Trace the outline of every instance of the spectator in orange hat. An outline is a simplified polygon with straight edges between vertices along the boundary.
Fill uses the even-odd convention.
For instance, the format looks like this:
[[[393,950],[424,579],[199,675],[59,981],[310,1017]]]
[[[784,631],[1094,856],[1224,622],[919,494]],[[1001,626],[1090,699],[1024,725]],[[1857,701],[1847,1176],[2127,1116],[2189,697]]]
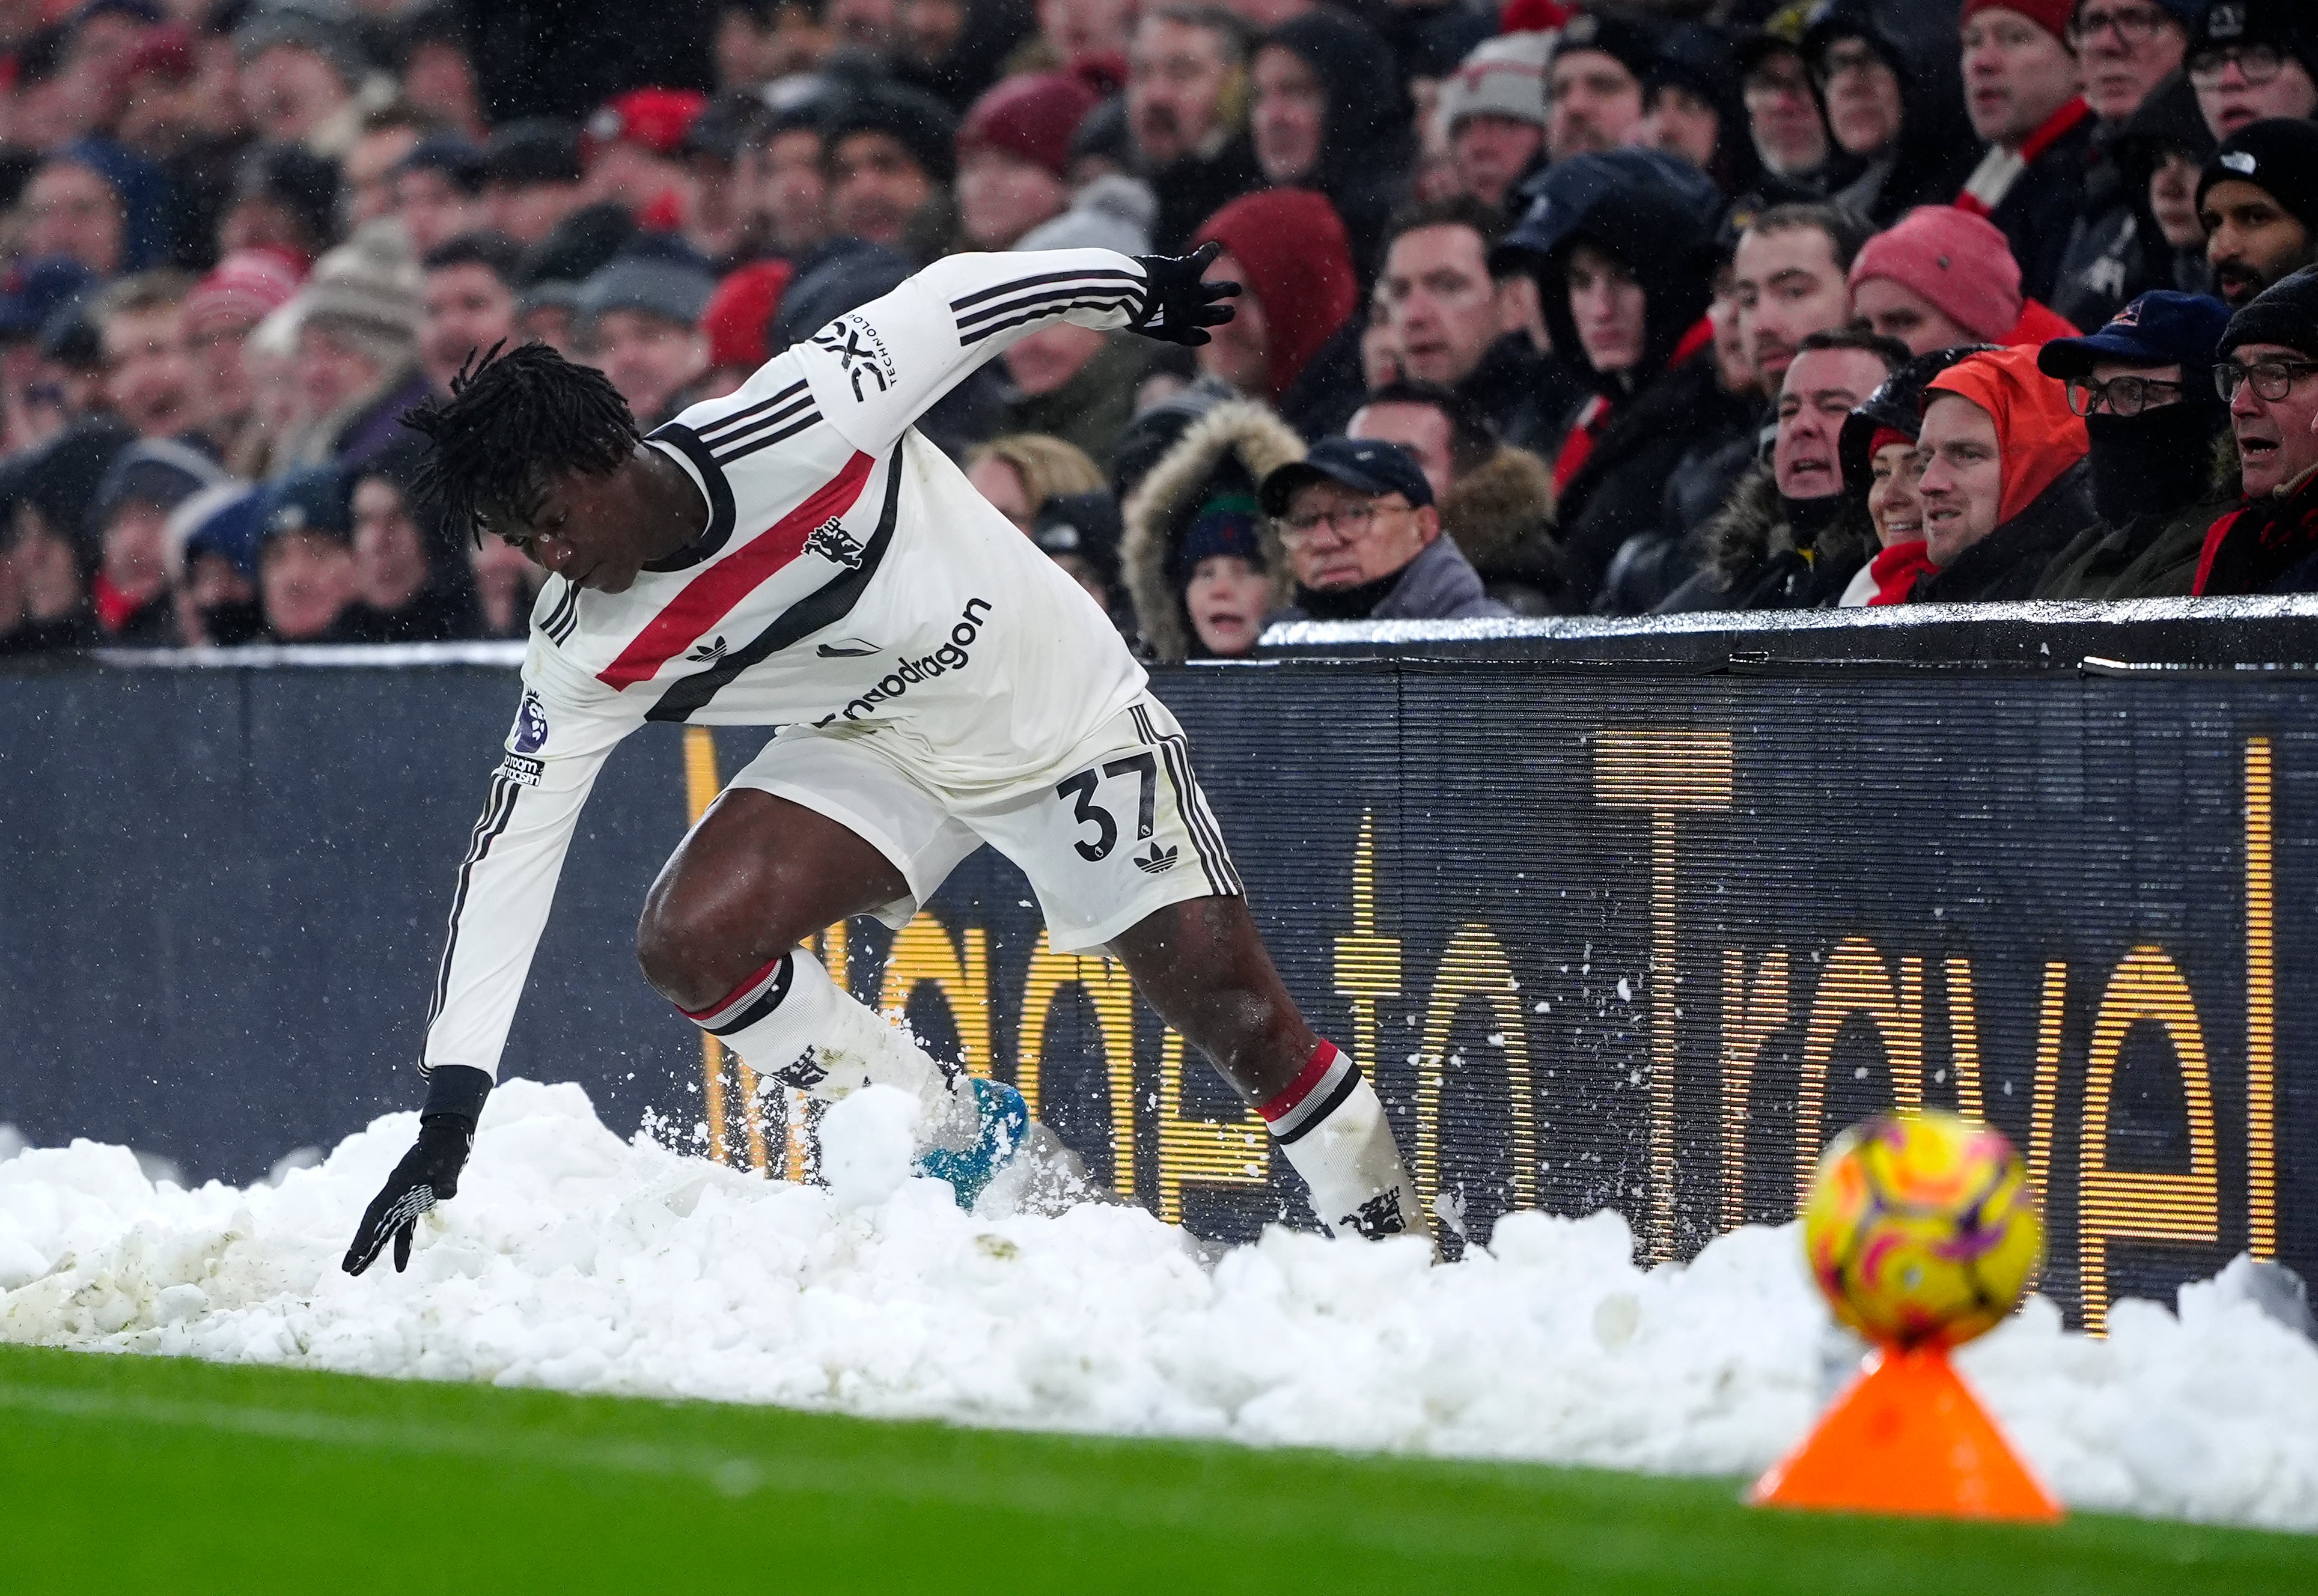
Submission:
[[[1017,76],[999,83],[974,103],[958,130],[957,192],[961,229],[967,243],[979,249],[1007,250],[1029,230],[1063,212],[1070,198],[1066,184],[1072,133],[1099,102],[1094,91],[1075,76],[1056,73]]]
[[[2071,410],[2063,383],[2039,371],[2037,350],[2021,347],[1973,354],[1932,379],[1926,388],[1918,449],[1924,463],[1917,491],[1923,507],[1926,553],[1936,569],[1918,580],[1909,602],[1963,602],[2029,598],[2050,564],[2097,516],[2091,498],[2086,424]]]
[[[738,389],[769,358],[768,334],[783,294],[795,272],[786,261],[768,261],[749,265],[727,274],[718,284],[701,316],[701,325],[708,344],[708,371],[692,394],[696,399],[720,398]]]

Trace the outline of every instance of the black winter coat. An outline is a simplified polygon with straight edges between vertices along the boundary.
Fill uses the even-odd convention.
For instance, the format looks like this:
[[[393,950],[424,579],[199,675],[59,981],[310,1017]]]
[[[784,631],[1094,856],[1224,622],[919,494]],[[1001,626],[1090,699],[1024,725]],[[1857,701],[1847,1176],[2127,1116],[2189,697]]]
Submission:
[[[1720,387],[1712,347],[1703,348],[1612,410],[1586,461],[1561,489],[1557,508],[1557,535],[1567,566],[1566,605],[1576,614],[1586,610],[1622,545],[1639,533],[1658,533],[1662,530],[1666,486],[1676,467],[1697,444],[1727,429],[1733,416],[1746,417],[1747,407]]]

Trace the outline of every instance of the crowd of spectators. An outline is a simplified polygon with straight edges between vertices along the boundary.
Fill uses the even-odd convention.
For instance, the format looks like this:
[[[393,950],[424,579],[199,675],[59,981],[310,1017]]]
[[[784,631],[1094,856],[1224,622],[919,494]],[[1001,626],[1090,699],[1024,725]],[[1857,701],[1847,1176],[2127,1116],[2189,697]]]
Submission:
[[[2318,591],[2318,8],[2305,0],[4,0],[0,31],[0,650],[520,638],[544,576],[516,550],[455,538],[413,491],[416,440],[400,419],[483,350],[535,338],[604,370],[648,430],[945,253],[1101,247],[1132,255],[1220,248],[1208,275],[1242,283],[1237,318],[1196,352],[1060,324],[1025,337],[937,405],[921,428],[1155,659],[1245,654],[1269,620],[1676,611]]]

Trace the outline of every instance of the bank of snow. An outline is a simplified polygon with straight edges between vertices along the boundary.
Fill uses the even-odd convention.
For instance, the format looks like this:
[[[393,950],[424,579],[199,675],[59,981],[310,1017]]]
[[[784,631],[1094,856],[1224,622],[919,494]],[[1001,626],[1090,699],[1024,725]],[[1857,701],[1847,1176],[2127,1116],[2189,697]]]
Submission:
[[[602,1392],[773,1403],[863,1414],[1741,1475],[1765,1467],[1807,1428],[1844,1356],[1786,1232],[1749,1227],[1716,1241],[1688,1268],[1637,1270],[1622,1219],[1517,1214],[1498,1223],[1490,1251],[1433,1269],[1415,1242],[1374,1246],[1277,1231],[1206,1269],[1180,1233],[1138,1210],[1087,1206],[1054,1218],[966,1216],[927,1180],[849,1180],[850,1207],[829,1191],[755,1179],[606,1132],[578,1088],[515,1081],[493,1095],[459,1199],[426,1219],[409,1273],[346,1278],[337,1265],[360,1212],[415,1133],[413,1115],[389,1116],[274,1188],[153,1186],[128,1151],[88,1143],[20,1152],[0,1169],[0,1339],[70,1347]],[[2036,1468],[2067,1502],[2083,1507],[2318,1530],[2318,1349],[2225,1285],[2188,1288],[2178,1314],[2150,1304],[2119,1305],[2105,1342],[2067,1333],[2044,1302],[1963,1354],[1962,1365]]]

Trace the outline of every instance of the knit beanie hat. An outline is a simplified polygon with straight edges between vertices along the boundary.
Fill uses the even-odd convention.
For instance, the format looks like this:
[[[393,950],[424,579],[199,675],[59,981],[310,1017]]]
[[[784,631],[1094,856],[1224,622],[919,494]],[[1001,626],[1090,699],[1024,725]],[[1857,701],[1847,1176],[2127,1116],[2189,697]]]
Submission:
[[[2211,0],[2199,23],[2194,29],[2187,55],[2193,63],[2202,52],[2255,45],[2269,45],[2297,58],[2314,76],[2318,76],[2318,22],[2311,19],[2308,0]]]
[[[2235,313],[2222,338],[2219,354],[2224,357],[2242,345],[2258,344],[2280,345],[2318,358],[2318,267],[2305,267],[2272,285]]]
[[[1172,573],[1177,584],[1186,583],[1200,561],[1210,557],[1229,556],[1243,558],[1261,570],[1265,563],[1260,531],[1261,509],[1254,496],[1243,492],[1215,495],[1204,502],[1178,544],[1172,564]]]
[[[2077,7],[2078,0],[1964,0],[1960,17],[1960,22],[1967,22],[1978,13],[1991,10],[2002,10],[2013,13],[2034,23],[2056,38],[2065,40],[2068,25]]]
[[[968,110],[957,135],[956,148],[961,159],[971,148],[986,148],[1000,150],[1042,167],[1059,179],[1067,175],[1071,136],[1101,97],[1078,76],[1066,73],[1025,74],[1004,79],[982,94]]]
[[[494,130],[485,154],[487,181],[512,186],[578,183],[584,178],[580,131],[575,124],[558,118],[525,118]]]
[[[824,148],[833,152],[843,139],[862,132],[880,132],[897,140],[930,178],[945,185],[954,179],[957,123],[948,107],[929,94],[877,77],[866,76],[853,82],[829,107],[823,125]]]
[[[198,492],[226,480],[226,472],[206,455],[188,445],[166,439],[143,439],[114,456],[98,484],[90,510],[91,525],[102,530],[124,506],[132,502],[149,505],[166,514]]]
[[[768,360],[768,335],[794,269],[787,262],[775,260],[748,265],[725,275],[709,299],[700,320],[709,341],[709,363],[712,366],[756,368]]]
[[[2019,320],[2024,304],[2020,270],[2004,233],[1986,219],[1947,205],[1931,205],[1916,208],[1892,228],[1871,239],[1855,259],[1847,280],[1854,293],[1867,279],[1885,278],[1912,291],[1978,338],[2001,342]]]
[[[2258,185],[2305,228],[2318,233],[2318,123],[2302,119],[2275,118],[2246,124],[2223,142],[2200,175],[2197,201],[2201,211],[2208,191],[2219,182],[2236,180]]]
[[[181,308],[181,331],[189,337],[223,327],[252,327],[291,300],[299,289],[300,274],[281,253],[266,248],[238,250],[227,256],[190,291]]]
[[[232,42],[238,59],[245,65],[272,48],[286,45],[309,49],[324,59],[350,90],[360,86],[373,67],[353,27],[312,10],[283,5],[257,11],[232,32]]]
[[[1545,73],[1555,47],[1555,36],[1539,31],[1505,34],[1484,42],[1469,55],[1452,76],[1440,83],[1434,123],[1442,139],[1451,136],[1463,118],[1478,114],[1496,115],[1543,127],[1547,121]]]
[[[206,488],[183,501],[172,511],[166,524],[166,562],[173,586],[182,581],[186,564],[200,554],[213,553],[224,558],[246,578],[256,576],[256,555],[265,497],[264,490],[230,479]]]
[[[1267,395],[1253,396],[1279,400],[1325,344],[1352,317],[1360,295],[1347,235],[1334,208],[1318,193],[1298,189],[1274,189],[1242,196],[1209,217],[1189,243],[1191,249],[1209,241],[1219,242],[1237,261],[1248,278],[1245,287],[1262,305],[1269,332]]]
[[[1114,174],[1099,178],[1077,192],[1068,211],[1030,230],[1012,247],[1020,252],[1099,247],[1128,256],[1146,255],[1152,250],[1151,230],[1157,214],[1157,199],[1149,185],[1138,179]]]
[[[1611,55],[1639,80],[1647,76],[1659,52],[1658,33],[1652,24],[1637,16],[1587,11],[1577,13],[1560,30],[1546,64],[1548,67],[1563,55],[1587,50]]]
[[[646,234],[585,282],[580,293],[580,313],[589,321],[612,311],[629,310],[653,316],[687,328],[697,328],[718,283],[705,265]]]
[[[591,149],[617,141],[633,142],[666,157],[677,155],[692,123],[708,105],[707,96],[701,91],[646,87],[625,92],[603,103],[589,118],[586,130]]]
[[[298,297],[301,326],[316,326],[363,350],[382,365],[398,364],[413,358],[423,315],[423,279],[400,227],[388,220],[364,226],[346,243],[323,255]]]

